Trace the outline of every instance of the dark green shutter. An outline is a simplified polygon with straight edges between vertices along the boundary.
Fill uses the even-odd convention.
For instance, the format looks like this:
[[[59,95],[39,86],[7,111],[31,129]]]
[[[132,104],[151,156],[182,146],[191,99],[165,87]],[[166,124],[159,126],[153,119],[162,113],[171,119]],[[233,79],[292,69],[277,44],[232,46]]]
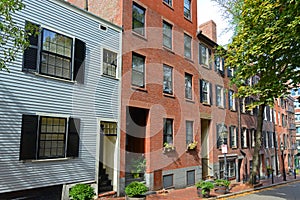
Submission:
[[[203,80],[200,79],[200,101],[202,104],[203,100],[203,88],[202,90],[203,84]]]
[[[233,130],[234,127],[230,126],[229,128],[229,132],[230,144],[231,149],[233,145],[233,134],[234,134],[232,130]]]
[[[68,137],[67,146],[67,157],[78,157],[79,153],[79,143],[80,125],[80,119],[70,118],[69,121]]]
[[[240,128],[236,127],[236,147],[239,148],[239,129]]]
[[[74,80],[75,80],[79,83],[83,84],[84,83],[85,65],[85,64],[86,46],[84,42],[76,38],[75,41],[75,49],[74,66],[74,72],[73,77],[74,75]]]
[[[37,64],[38,50],[38,35],[33,34],[28,37],[30,45],[24,50],[23,59],[23,71],[37,71],[38,63]],[[30,22],[26,21],[25,26],[26,28],[30,23],[33,24]],[[41,27],[39,26],[40,25],[32,24],[38,27]]]
[[[225,109],[226,107],[226,90],[227,89],[223,88],[224,92],[223,90],[223,105]]]
[[[19,160],[36,159],[37,139],[38,120],[38,116],[32,115],[23,115],[22,118],[21,140],[20,145],[20,153]]]
[[[210,94],[209,95],[210,101],[210,105],[213,105],[213,98],[212,85],[213,84],[209,83],[209,90]]]

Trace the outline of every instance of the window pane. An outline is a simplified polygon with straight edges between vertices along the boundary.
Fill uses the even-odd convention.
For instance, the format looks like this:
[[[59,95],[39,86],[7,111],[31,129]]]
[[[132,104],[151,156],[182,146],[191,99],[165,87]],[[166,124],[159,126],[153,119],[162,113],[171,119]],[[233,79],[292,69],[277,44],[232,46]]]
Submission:
[[[185,97],[188,99],[192,99],[192,75],[188,74],[185,74]]]
[[[42,52],[41,67],[40,71],[43,75],[44,74],[67,79],[71,79],[71,61],[72,44],[73,40],[72,39],[68,37],[54,32],[46,29],[43,30]]]
[[[195,183],[195,170],[190,170],[192,171],[187,171],[187,185],[194,185]]]
[[[191,19],[191,14],[190,10],[191,6],[190,3],[191,5],[191,1],[189,0],[184,0],[184,16],[189,19]]]
[[[103,74],[107,75],[111,77],[116,77],[117,61],[117,53],[115,53],[111,51],[104,49],[103,50]]]
[[[144,68],[145,58],[141,56],[137,55],[134,54],[132,57],[132,84],[140,87],[144,87]]]
[[[134,31],[142,35],[144,35],[144,30],[145,14],[145,10],[139,6],[135,4],[133,4],[132,11],[132,27],[133,31]]]
[[[173,93],[172,84],[173,86],[172,79],[172,68],[165,65],[163,67],[164,76],[163,79],[163,92],[166,93],[171,94]]]
[[[169,144],[173,144],[173,120],[171,119],[164,119],[164,123],[163,138],[163,144],[167,143]]]
[[[191,121],[186,121],[186,143],[187,145],[193,142],[193,122]]]
[[[115,122],[109,122],[101,121],[100,128],[101,126],[101,133],[104,134],[117,134],[117,123]]]
[[[64,148],[65,140],[66,120],[65,118],[45,117],[41,117],[40,124],[41,128],[39,138],[39,158],[49,158],[64,157]]]
[[[191,41],[192,39],[189,35],[185,34],[184,35],[184,56],[187,58],[191,58]]]
[[[170,6],[172,6],[172,0],[162,0]]]
[[[164,21],[163,24],[163,44],[164,46],[170,48],[171,50],[172,46],[172,25]]]

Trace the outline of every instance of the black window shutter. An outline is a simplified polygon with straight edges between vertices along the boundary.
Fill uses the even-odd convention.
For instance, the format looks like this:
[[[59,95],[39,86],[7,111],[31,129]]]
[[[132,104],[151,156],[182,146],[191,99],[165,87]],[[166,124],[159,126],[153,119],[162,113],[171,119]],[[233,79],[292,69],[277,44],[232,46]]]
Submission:
[[[203,80],[200,79],[200,101],[202,104],[203,100],[203,88],[202,90],[203,84]]]
[[[218,123],[216,126],[217,140],[217,148],[220,148],[221,144],[221,140],[219,131],[220,127],[220,126]]]
[[[67,146],[67,157],[78,157],[79,153],[79,142],[80,124],[80,119],[72,118],[70,118],[69,121],[68,137]]]
[[[218,86],[216,84],[215,88],[216,100],[216,106],[220,106],[218,104]]]
[[[211,55],[212,53],[211,49],[208,49],[209,53],[209,69],[212,69],[212,59],[211,61],[212,57]]]
[[[230,144],[231,149],[233,145],[233,131],[234,127],[230,126],[229,128],[229,132]]]
[[[30,46],[28,47],[24,50],[23,59],[23,71],[36,71],[37,69],[38,63],[37,65],[38,49],[38,35],[32,34],[34,35],[30,35],[28,39],[29,39]],[[26,21],[26,25],[25,26],[26,28],[29,24],[30,23],[32,24],[31,22]],[[39,25],[33,24],[38,27],[40,27]]]
[[[76,38],[75,41],[75,49],[74,66],[74,72],[73,77],[74,75],[74,80],[75,80],[79,83],[83,84],[84,82],[85,64],[86,46],[84,42]]]
[[[244,148],[244,132],[242,128],[241,131],[241,148]]]
[[[38,116],[32,115],[23,115],[22,118],[21,140],[20,145],[20,153],[19,160],[36,159],[36,148],[37,138],[38,120]]]
[[[209,83],[209,93],[210,91],[209,95],[210,101],[210,105],[213,105],[213,98],[212,85],[213,84]]]
[[[218,60],[216,56],[214,58],[214,70],[217,71],[217,60]]]

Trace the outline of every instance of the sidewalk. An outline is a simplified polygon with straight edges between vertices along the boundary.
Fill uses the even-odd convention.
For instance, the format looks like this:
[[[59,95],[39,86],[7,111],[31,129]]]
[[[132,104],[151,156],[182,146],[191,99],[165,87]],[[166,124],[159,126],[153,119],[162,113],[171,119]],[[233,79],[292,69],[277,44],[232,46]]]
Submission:
[[[272,184],[272,180],[271,178],[262,180],[259,182],[263,185],[254,188],[249,185],[241,183],[243,182],[238,183],[232,182],[231,187],[230,193],[223,195],[222,195],[215,193],[212,189],[211,193],[211,197],[208,199],[225,199],[231,196],[263,189],[271,187],[278,185],[284,184],[297,181],[300,181],[300,176],[299,174],[295,180],[293,175],[292,176],[287,175],[287,181],[283,181],[283,177],[274,177],[274,184]],[[157,194],[148,195],[145,200],[177,200],[175,199],[182,200],[193,200],[200,199],[197,195],[197,191],[195,187],[191,187],[180,189],[173,189],[169,190],[157,191]],[[111,198],[109,199],[118,200],[125,200],[125,197],[122,197],[118,198]]]

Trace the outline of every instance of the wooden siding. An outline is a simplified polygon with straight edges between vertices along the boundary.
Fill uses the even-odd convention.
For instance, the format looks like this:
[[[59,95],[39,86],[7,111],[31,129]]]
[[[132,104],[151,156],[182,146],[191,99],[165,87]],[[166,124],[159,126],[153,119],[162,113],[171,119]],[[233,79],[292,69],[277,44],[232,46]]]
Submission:
[[[85,83],[81,84],[45,77],[31,73],[22,72],[22,60],[23,54],[19,53],[16,62],[9,64],[10,73],[0,70],[0,189],[0,193],[47,186],[95,180],[96,151],[97,121],[97,117],[119,120],[119,102],[120,80],[108,78],[101,75],[102,63],[101,59],[102,47],[108,47],[118,54],[119,60],[121,53],[121,28],[100,19],[62,1],[50,0],[24,0],[26,8],[13,16],[19,27],[25,27],[25,20],[45,26],[79,39],[86,43]],[[22,114],[38,114],[36,113],[59,114],[76,117],[81,119],[79,158],[71,159],[63,159],[55,161],[50,159],[46,161],[28,162],[19,161],[20,137],[21,132]],[[99,24],[107,25],[107,31],[99,30]]]

